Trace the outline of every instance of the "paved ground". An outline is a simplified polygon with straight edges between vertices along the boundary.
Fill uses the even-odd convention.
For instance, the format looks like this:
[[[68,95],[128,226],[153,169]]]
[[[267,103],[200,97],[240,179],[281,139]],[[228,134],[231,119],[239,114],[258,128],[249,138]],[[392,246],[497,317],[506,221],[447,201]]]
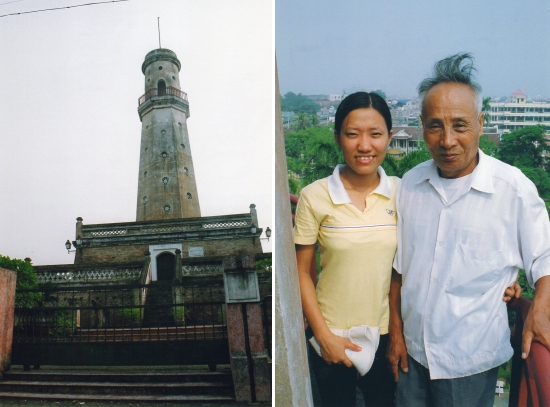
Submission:
[[[271,403],[198,403],[187,403],[183,404],[179,403],[133,403],[105,402],[96,402],[90,401],[84,402],[74,401],[70,402],[66,401],[61,402],[25,400],[12,400],[0,399],[0,406],[4,407],[13,406],[40,407],[52,406],[55,407],[81,407],[111,407],[118,406],[125,407],[129,406],[136,407],[173,407],[177,406],[192,407],[220,407],[224,406],[233,407],[264,407],[271,406]]]

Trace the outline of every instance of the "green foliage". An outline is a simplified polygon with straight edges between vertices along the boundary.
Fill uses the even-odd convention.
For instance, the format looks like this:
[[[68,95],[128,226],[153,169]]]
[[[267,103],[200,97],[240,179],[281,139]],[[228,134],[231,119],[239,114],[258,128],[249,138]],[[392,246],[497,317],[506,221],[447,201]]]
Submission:
[[[486,154],[490,156],[495,157],[497,153],[498,148],[497,147],[492,140],[491,141],[487,135],[483,135],[480,137],[479,144],[479,148]]]
[[[518,282],[522,288],[522,297],[524,297],[532,300],[534,297],[534,289],[531,288],[528,283],[525,271],[522,268],[519,272],[518,277]]]
[[[539,167],[540,168],[519,167],[520,170],[534,183],[537,188],[538,192],[541,197],[550,197],[550,176],[546,171]]]
[[[320,109],[320,105],[316,104],[310,99],[300,93],[296,95],[292,92],[287,92],[281,99],[281,107],[282,111],[291,111],[297,113],[302,113],[313,114],[317,113]]]
[[[255,265],[258,272],[272,272],[272,259],[273,258],[270,257],[262,259],[256,261]]]
[[[402,178],[405,173],[419,164],[428,160],[432,158],[431,157],[428,152],[423,143],[421,143],[421,149],[410,152],[404,156],[401,160],[398,161],[398,171],[396,175],[401,178]]]
[[[497,157],[504,162],[519,168],[534,168],[541,167],[543,163],[543,153],[546,147],[544,135],[545,131],[545,126],[538,125],[534,126],[528,126],[522,129],[513,131],[508,134],[503,135],[498,150]]]
[[[297,131],[308,129],[310,127],[314,127],[319,125],[319,120],[316,114],[299,113],[296,118],[296,121],[292,125],[292,130]]]
[[[38,288],[37,277],[33,267],[30,261],[17,259],[12,259],[9,257],[0,255],[0,268],[3,268],[17,272],[17,278],[16,289],[33,289]],[[23,307],[28,308],[33,306],[34,304],[42,299],[42,293],[22,293],[20,294],[16,294],[16,299],[15,301],[16,307]]]
[[[61,311],[55,311],[53,317],[52,325],[50,325],[49,331],[49,335],[50,335],[58,339],[68,338],[72,335],[76,328],[76,319],[74,316],[72,311],[66,310]]]
[[[122,317],[126,326],[133,323],[140,323],[142,320],[143,314],[143,310],[139,308],[123,308],[121,311]]]
[[[387,97],[384,91],[380,89],[375,89],[377,90],[373,90],[372,93],[375,93],[379,95],[384,99],[388,98]]]
[[[333,172],[335,165],[343,162],[343,157],[339,148],[335,143],[332,127],[309,127],[307,129],[285,135],[285,144],[287,159],[287,167],[289,171],[289,188],[291,193],[298,194],[302,187],[314,181],[328,176]]]

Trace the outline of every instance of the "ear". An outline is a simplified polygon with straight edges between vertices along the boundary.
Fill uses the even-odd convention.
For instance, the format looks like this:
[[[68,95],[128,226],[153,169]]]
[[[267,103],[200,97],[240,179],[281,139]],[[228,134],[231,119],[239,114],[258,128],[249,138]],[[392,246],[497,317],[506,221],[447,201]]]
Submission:
[[[481,112],[479,116],[479,128],[480,126],[479,136],[480,138],[483,134],[483,128],[484,118],[485,112]]]
[[[389,146],[391,142],[393,135],[393,131],[392,129],[389,133],[387,145]]]

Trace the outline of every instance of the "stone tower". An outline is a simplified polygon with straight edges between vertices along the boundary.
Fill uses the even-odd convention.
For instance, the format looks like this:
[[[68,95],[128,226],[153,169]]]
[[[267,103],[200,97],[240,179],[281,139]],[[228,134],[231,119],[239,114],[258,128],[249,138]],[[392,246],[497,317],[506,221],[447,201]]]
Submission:
[[[158,220],[176,218],[201,217],[200,209],[186,120],[189,116],[189,105],[186,93],[180,90],[179,72],[181,65],[175,53],[170,50],[159,48],[148,53],[142,65],[142,71],[145,76],[145,93],[139,100],[138,112],[142,123],[136,221]]]

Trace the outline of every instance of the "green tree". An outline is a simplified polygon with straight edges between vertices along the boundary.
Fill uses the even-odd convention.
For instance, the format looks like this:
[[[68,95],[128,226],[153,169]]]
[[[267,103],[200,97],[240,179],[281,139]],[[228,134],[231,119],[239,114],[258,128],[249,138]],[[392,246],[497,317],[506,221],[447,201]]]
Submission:
[[[484,126],[488,126],[490,123],[490,112],[491,108],[490,104],[492,98],[488,97],[487,98],[483,98],[482,105],[482,112],[484,112],[484,117],[483,122],[484,120]]]
[[[300,113],[315,114],[319,111],[321,107],[310,99],[300,93],[296,94],[292,92],[287,92],[281,99],[281,107],[282,111],[291,111],[296,113]]]
[[[480,138],[479,144],[479,148],[486,154],[490,156],[495,157],[497,153],[498,148],[497,147],[492,140],[491,141],[487,135],[482,135]]]
[[[380,89],[375,89],[377,90],[373,90],[372,93],[375,93],[379,95],[385,100],[387,98],[385,93],[384,91]]]
[[[502,136],[501,142],[498,149],[497,157],[504,162],[519,168],[534,168],[541,167],[543,163],[543,153],[546,147],[546,141],[544,137],[545,131],[545,126],[537,125],[535,126],[528,126],[522,129],[516,130]]]
[[[298,131],[308,129],[306,128],[318,126],[319,122],[319,120],[316,114],[299,113],[296,118],[296,120],[292,127],[294,131]]]
[[[518,168],[534,183],[537,188],[538,192],[541,197],[550,197],[550,177],[548,173],[544,169],[540,168],[522,167]]]
[[[0,255],[0,268],[11,270],[17,273],[16,289],[33,289],[38,288],[37,276],[31,263],[30,259],[23,260],[17,259],[12,259],[9,257]],[[16,295],[16,307],[30,307],[42,299],[42,293],[21,293]]]

